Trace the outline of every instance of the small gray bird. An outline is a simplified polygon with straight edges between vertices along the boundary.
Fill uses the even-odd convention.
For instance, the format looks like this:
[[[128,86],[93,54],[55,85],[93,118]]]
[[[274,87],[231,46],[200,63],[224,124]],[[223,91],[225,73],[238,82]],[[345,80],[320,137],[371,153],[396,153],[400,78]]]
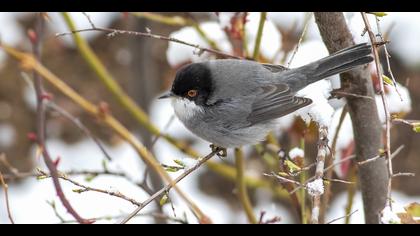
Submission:
[[[350,70],[357,66],[363,65],[372,61],[371,46],[367,44],[360,44],[344,49],[319,60],[298,68],[288,69],[280,65],[262,64],[254,61],[229,59],[214,60],[186,65],[178,70],[170,92],[159,98],[172,98],[172,105],[177,116],[186,127],[196,135],[210,142],[216,146],[224,148],[235,147],[256,143],[263,140],[266,136],[276,125],[276,119],[293,112],[310,104],[312,100],[294,95],[308,85],[330,76]]]

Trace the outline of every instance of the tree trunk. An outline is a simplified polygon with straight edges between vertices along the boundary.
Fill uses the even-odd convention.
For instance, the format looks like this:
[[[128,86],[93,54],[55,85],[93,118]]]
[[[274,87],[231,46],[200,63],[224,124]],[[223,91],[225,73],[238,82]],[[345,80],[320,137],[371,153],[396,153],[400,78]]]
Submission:
[[[356,149],[356,160],[360,162],[371,158],[377,156],[382,143],[381,137],[382,131],[375,100],[358,97],[347,97],[347,102],[353,126]],[[379,214],[385,205],[387,193],[387,183],[388,179],[386,162],[382,159],[359,166],[359,176],[364,206],[365,220],[367,224],[379,223]],[[314,13],[316,22],[323,40],[329,52],[331,53],[355,44],[352,35],[347,26],[343,13],[335,12],[319,12]],[[363,67],[341,74],[341,83],[343,88],[349,93],[357,94],[374,98],[374,92],[368,68]]]

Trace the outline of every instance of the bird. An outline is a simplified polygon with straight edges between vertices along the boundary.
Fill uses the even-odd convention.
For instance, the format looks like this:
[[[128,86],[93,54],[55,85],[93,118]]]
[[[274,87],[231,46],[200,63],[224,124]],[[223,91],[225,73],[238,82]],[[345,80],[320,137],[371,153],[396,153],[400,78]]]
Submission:
[[[193,63],[183,66],[177,71],[170,91],[158,99],[171,98],[171,103],[175,114],[185,127],[197,136],[211,143],[211,147],[224,149],[240,147],[257,143],[264,140],[267,134],[276,127],[279,118],[311,104],[312,100],[308,98],[296,96],[297,92],[309,85],[330,76],[348,71],[358,66],[364,65],[373,61],[371,46],[365,42],[341,50],[321,59],[297,68],[289,69],[281,65],[265,64],[250,60],[232,59],[219,59]]]

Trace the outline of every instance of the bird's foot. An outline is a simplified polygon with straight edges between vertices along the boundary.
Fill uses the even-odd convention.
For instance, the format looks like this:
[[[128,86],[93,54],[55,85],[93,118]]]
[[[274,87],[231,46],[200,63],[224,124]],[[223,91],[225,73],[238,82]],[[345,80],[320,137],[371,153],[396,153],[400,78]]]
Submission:
[[[218,152],[215,154],[219,157],[226,157],[227,155],[227,149],[216,145],[214,144],[210,144],[210,149],[211,147],[212,152]]]

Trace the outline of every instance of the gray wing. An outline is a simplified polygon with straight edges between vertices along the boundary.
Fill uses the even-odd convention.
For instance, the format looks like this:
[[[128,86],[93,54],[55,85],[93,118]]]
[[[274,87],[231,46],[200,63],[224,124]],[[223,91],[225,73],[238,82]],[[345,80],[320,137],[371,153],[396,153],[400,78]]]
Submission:
[[[262,122],[278,118],[288,114],[308,105],[312,103],[311,99],[299,97],[296,97],[287,84],[277,84],[273,85],[268,85],[261,87],[261,92],[257,96],[256,100],[252,105],[252,109],[250,114],[247,118],[251,125]]]

